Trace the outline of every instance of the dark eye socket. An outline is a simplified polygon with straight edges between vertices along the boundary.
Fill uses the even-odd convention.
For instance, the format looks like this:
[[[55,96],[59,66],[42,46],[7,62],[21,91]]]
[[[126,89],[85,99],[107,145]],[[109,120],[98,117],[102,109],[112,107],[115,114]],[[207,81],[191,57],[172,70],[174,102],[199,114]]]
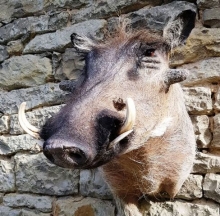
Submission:
[[[151,57],[155,56],[155,49],[151,48],[152,49],[148,49],[144,52],[144,56]]]

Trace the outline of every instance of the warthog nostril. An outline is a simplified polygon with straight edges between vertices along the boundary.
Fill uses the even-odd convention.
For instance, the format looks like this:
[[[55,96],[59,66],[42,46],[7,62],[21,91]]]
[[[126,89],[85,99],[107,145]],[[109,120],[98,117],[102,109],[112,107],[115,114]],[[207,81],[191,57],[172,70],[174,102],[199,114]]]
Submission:
[[[61,167],[70,168],[81,168],[85,166],[90,161],[93,156],[92,152],[88,148],[78,147],[79,145],[78,143],[74,143],[74,144],[66,142],[62,140],[64,142],[60,142],[56,140],[51,139],[44,142],[43,148],[43,152],[46,157],[53,163]]]
[[[64,147],[63,149],[67,158],[69,159],[67,160],[72,160],[72,162],[77,164],[78,165],[84,165],[86,163],[87,159],[86,155],[81,149],[74,147],[70,147],[66,148]]]

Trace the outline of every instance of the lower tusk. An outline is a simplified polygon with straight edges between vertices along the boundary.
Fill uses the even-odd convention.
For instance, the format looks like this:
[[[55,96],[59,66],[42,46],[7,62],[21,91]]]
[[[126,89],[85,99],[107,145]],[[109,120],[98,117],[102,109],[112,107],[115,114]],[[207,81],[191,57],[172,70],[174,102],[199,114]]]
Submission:
[[[108,149],[109,147],[109,149],[113,147],[123,139],[128,136],[132,131],[133,133],[133,129],[128,131],[127,131],[123,133],[116,138],[110,143]]]
[[[134,102],[132,98],[127,98],[126,105],[126,118],[124,123],[120,130],[119,134],[122,134],[126,132],[127,131],[131,131],[134,126],[136,118],[136,111]]]
[[[19,108],[18,116],[19,122],[21,126],[24,130],[27,133],[33,137],[37,139],[40,139],[40,135],[39,134],[40,130],[34,126],[29,123],[26,118],[25,114],[25,110],[26,102],[25,102],[21,103],[21,104]]]

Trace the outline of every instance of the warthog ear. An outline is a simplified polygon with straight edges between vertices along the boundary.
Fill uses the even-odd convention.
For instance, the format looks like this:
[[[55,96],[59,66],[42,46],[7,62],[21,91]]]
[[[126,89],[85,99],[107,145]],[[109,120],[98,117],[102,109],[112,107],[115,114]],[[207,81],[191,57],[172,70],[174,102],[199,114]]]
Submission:
[[[71,37],[71,41],[74,47],[75,48],[80,51],[83,52],[89,52],[95,45],[94,41],[91,39],[85,36],[81,36],[75,33],[74,33],[69,37]]]
[[[184,43],[188,37],[195,25],[196,12],[192,10],[186,10],[181,13],[174,19],[169,21],[165,28],[164,27],[163,36],[164,38],[169,45],[170,45],[171,49],[183,44],[185,44]]]

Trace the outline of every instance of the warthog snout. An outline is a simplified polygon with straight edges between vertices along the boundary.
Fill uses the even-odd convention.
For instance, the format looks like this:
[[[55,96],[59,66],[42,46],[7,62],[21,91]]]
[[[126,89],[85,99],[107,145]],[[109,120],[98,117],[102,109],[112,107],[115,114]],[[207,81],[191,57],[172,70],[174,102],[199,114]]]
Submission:
[[[136,111],[134,102],[131,98],[127,98],[125,108],[126,106],[126,112],[125,117],[123,117],[115,111],[107,109],[102,110],[94,119],[92,119],[88,125],[82,123],[82,128],[77,127],[70,132],[70,127],[66,126],[65,131],[60,130],[59,126],[51,130],[50,124],[53,123],[53,118],[40,130],[31,125],[27,120],[24,113],[25,107],[25,103],[22,103],[19,109],[19,120],[21,125],[25,131],[36,138],[41,139],[40,143],[43,148],[44,155],[53,163],[61,167],[68,168],[84,168],[88,169],[97,167],[106,163],[116,156],[126,151],[127,147],[125,138],[133,132],[136,116]],[[93,133],[95,137],[96,147],[84,139],[92,129],[87,127],[89,125],[93,125]],[[69,122],[62,115],[63,122],[60,120],[60,124]],[[78,130],[83,130],[81,137],[77,137]],[[57,135],[50,136],[50,133],[54,133],[57,129]],[[68,129],[69,136],[66,135],[67,131]],[[74,119],[69,121],[74,122]]]
[[[66,167],[66,168],[70,167],[81,168],[85,166],[89,163],[91,163],[92,159],[94,158],[94,154],[90,148],[89,149],[89,145],[87,145],[87,148],[83,148],[83,145],[79,143],[70,145],[69,143],[62,142],[61,146],[59,140],[54,139],[50,139],[46,141],[45,140],[43,147],[43,152],[44,154],[51,162],[56,164],[62,167]]]

